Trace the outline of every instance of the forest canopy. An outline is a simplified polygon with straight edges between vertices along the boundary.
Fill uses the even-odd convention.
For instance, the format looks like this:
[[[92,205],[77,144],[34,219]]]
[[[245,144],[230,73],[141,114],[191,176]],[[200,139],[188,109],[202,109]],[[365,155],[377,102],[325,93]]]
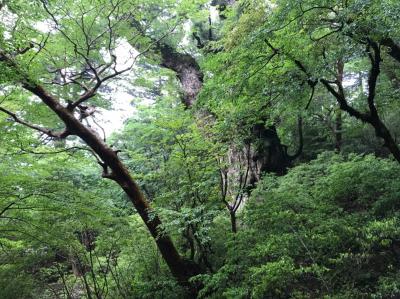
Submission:
[[[200,298],[400,298],[400,144],[399,96],[400,86],[400,2],[393,0],[211,0],[80,0],[0,0],[0,299],[48,298]]]

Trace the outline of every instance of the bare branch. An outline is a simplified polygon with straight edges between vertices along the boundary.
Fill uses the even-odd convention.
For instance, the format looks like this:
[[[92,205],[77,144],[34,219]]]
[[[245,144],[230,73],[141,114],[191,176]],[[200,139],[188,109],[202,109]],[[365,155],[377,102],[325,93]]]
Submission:
[[[147,48],[135,56],[135,57],[131,64],[127,67],[123,69],[118,71],[114,69],[114,72],[100,79],[100,75],[108,69],[115,61],[116,57],[114,56],[111,62],[105,65],[98,71],[94,68],[89,65],[94,72],[96,77],[97,82],[94,87],[82,94],[78,100],[68,106],[68,109],[72,111],[79,105],[96,95],[96,93],[99,88],[103,83],[124,73],[132,69],[134,65],[139,57],[144,55],[151,50],[154,45],[157,44],[168,35],[174,31],[177,25],[174,26],[174,27],[158,39],[153,41]]]
[[[20,151],[14,154],[19,154],[17,155],[24,154],[44,155],[60,154],[61,153],[74,153],[81,150],[84,151],[88,151],[92,154],[92,150],[90,148],[84,147],[75,146],[58,150],[48,151],[36,151],[27,149],[20,146]]]
[[[338,13],[333,7],[327,6],[315,6],[308,8],[304,9],[302,5],[302,3],[300,0],[299,4],[301,13],[294,17],[285,24],[279,27],[275,28],[272,29],[268,31],[269,33],[279,31],[284,29],[297,20],[303,17],[305,14],[314,10],[326,10],[332,12],[333,12],[337,17]]]
[[[29,123],[20,118],[14,113],[2,107],[0,107],[0,111],[10,116],[13,120],[15,122],[37,131],[46,135],[53,138],[65,138],[70,135],[68,131],[66,130],[65,130],[61,132],[53,132],[52,130],[45,128],[32,124]]]

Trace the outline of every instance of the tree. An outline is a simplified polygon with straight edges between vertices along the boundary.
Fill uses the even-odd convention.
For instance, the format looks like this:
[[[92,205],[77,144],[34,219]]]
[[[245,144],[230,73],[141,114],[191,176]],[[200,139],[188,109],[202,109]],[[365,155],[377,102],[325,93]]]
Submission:
[[[22,117],[20,112],[13,112],[3,104],[1,111],[10,116],[15,122],[35,130],[40,134],[55,140],[65,139],[70,136],[76,136],[85,142],[103,169],[103,177],[115,181],[124,191],[130,199],[153,237],[164,259],[178,282],[185,286],[189,286],[189,279],[194,273],[192,268],[184,262],[168,235],[162,232],[160,219],[154,212],[118,155],[118,151],[113,149],[101,138],[97,132],[82,121],[91,116],[88,102],[95,100],[99,89],[108,81],[130,70],[133,66],[132,62],[123,68],[119,67],[115,51],[120,41],[121,34],[125,29],[135,3],[106,1],[96,4],[80,3],[75,11],[69,12],[72,2],[57,2],[50,4],[42,0],[40,5],[35,4],[33,11],[29,3],[10,3],[9,8],[17,18],[23,18],[24,22],[16,23],[12,38],[4,38],[1,42],[0,59],[2,72],[8,75],[2,81],[3,86],[16,85],[35,96],[51,111],[50,117],[56,116],[55,120],[57,127],[64,126],[60,131],[32,124]],[[48,22],[51,31],[46,34],[29,27],[40,21]],[[45,15],[43,19],[38,19],[38,14]],[[26,42],[27,38],[33,40],[30,44]],[[21,49],[19,42],[26,45]],[[144,49],[135,60],[146,51]],[[28,32],[29,36],[20,37]],[[25,96],[23,100],[27,101],[29,97]],[[24,111],[29,115],[29,110]]]
[[[165,93],[157,97],[154,103],[139,107],[136,115],[129,120],[122,133],[113,137],[116,145],[124,150],[128,167],[135,173],[139,184],[154,204],[157,211],[165,221],[163,227],[166,232],[177,239],[176,243],[188,259],[202,268],[202,272],[212,271],[210,260],[212,253],[212,242],[209,232],[215,218],[220,215],[223,208],[220,200],[217,158],[220,154],[218,148],[218,144],[214,144],[209,140],[205,139],[200,129],[193,118],[191,111],[185,109],[176,91],[176,84],[165,84],[163,89]]]
[[[219,132],[212,138],[214,143],[222,142],[229,144],[225,157],[220,162],[221,198],[230,215],[232,231],[237,232],[236,213],[242,205],[250,192],[264,172],[273,172],[281,175],[285,174],[288,167],[292,166],[294,160],[300,156],[303,147],[302,124],[302,118],[298,119],[299,146],[294,155],[289,155],[286,145],[282,144],[275,125],[267,124],[268,117],[262,115],[252,116],[249,121],[239,120],[240,133],[228,140],[229,133],[217,123],[220,121],[224,122],[223,117],[208,104],[203,105],[201,98],[212,98],[208,100],[209,104],[214,96],[207,93],[207,89],[213,89],[213,84],[208,81],[209,85],[203,88],[204,80],[204,71],[210,71],[216,73],[214,69],[208,67],[204,68],[200,65],[199,61],[221,51],[215,33],[218,24],[212,24],[209,14],[207,20],[209,28],[208,40],[201,40],[195,27],[193,36],[197,43],[197,47],[200,51],[192,49],[191,44],[183,51],[179,49],[180,45],[176,40],[164,40],[156,43],[153,52],[161,57],[160,66],[173,71],[182,86],[182,101],[186,108],[195,110],[200,126],[205,127],[215,126],[217,129],[204,134],[209,136]],[[135,23],[133,27],[144,36],[154,41],[157,34],[151,29],[146,29],[141,25]],[[217,6],[223,10],[234,5],[236,1],[227,1],[217,2],[213,1],[210,6]],[[201,24],[205,20],[192,18]],[[237,131],[237,128],[228,128],[232,130]],[[200,2],[197,6],[202,7]],[[233,109],[230,105],[228,109]]]
[[[378,87],[382,84],[380,78],[382,61],[392,58],[398,61],[396,53],[398,47],[395,41],[398,37],[398,32],[388,28],[394,28],[393,15],[399,8],[397,4],[387,1],[378,15],[372,9],[378,9],[383,4],[373,1],[369,3],[363,1],[329,2],[318,2],[312,1],[299,3],[295,1],[281,1],[277,7],[269,7],[269,13],[260,12],[266,5],[257,2],[247,7],[242,19],[249,16],[255,10],[259,9],[259,22],[266,20],[257,27],[248,28],[248,23],[241,24],[241,28],[248,36],[238,30],[235,37],[241,34],[239,39],[231,40],[234,49],[241,49],[246,45],[251,47],[255,51],[249,55],[248,60],[265,59],[265,64],[252,75],[257,80],[263,74],[270,78],[272,84],[264,87],[272,90],[277,89],[280,84],[287,84],[293,92],[301,92],[304,96],[304,107],[308,108],[314,97],[315,92],[321,85],[336,101],[341,110],[361,121],[370,125],[374,128],[377,137],[382,138],[384,142],[384,146],[388,148],[396,160],[400,161],[400,154],[398,146],[378,110],[381,101]],[[363,79],[367,84],[367,91],[357,95],[360,102],[362,98],[367,105],[367,112],[353,105],[351,97],[355,95],[349,88],[344,86],[345,80],[350,81],[354,75],[346,71],[346,66],[356,61],[363,64]],[[260,49],[268,49],[268,55],[263,54]],[[345,66],[338,67],[338,60]],[[309,95],[305,103],[307,87]],[[383,49],[388,48],[387,54]],[[374,18],[369,17],[374,14]],[[287,92],[284,97],[288,96]]]
[[[289,170],[287,175],[279,177],[271,175],[265,176],[252,193],[249,201],[245,207],[241,221],[246,229],[239,230],[233,241],[226,242],[225,263],[214,273],[200,276],[205,285],[199,294],[203,298],[284,298],[293,297],[304,298],[329,296],[335,298],[344,298],[369,296],[386,297],[396,297],[398,293],[398,262],[398,203],[396,193],[400,186],[397,174],[399,167],[397,162],[384,159],[378,159],[370,155],[364,157],[353,155],[345,158],[332,152],[323,154],[309,163],[305,163]]]

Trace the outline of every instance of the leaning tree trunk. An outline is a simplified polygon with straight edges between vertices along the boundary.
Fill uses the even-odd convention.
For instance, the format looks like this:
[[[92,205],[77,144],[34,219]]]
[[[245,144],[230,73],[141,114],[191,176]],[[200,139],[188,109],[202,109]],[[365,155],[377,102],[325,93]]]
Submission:
[[[72,135],[80,137],[98,157],[99,163],[103,169],[103,177],[115,181],[127,195],[150,232],[161,254],[172,274],[180,285],[188,289],[192,297],[197,295],[198,288],[190,282],[190,278],[199,273],[198,268],[191,265],[179,254],[171,239],[163,230],[163,226],[159,217],[152,208],[147,200],[130,174],[127,168],[118,156],[118,151],[114,150],[104,142],[96,132],[89,127],[84,125],[81,118],[74,115],[74,111],[76,107],[73,102],[63,105],[59,98],[50,93],[41,86],[38,82],[31,79],[28,74],[21,70],[18,65],[12,58],[0,49],[0,61],[19,75],[19,82],[23,88],[39,98],[65,125],[65,129],[61,133],[53,132],[52,130],[28,123],[13,113],[1,107],[0,110],[13,118],[15,122],[40,132],[48,136],[56,138],[65,138]],[[82,97],[74,103],[78,105],[79,101],[83,101]],[[91,90],[95,94],[95,89]]]
[[[104,170],[103,177],[114,180],[124,191],[132,202],[138,213],[145,223],[156,243],[160,252],[173,275],[182,286],[190,287],[189,278],[199,273],[192,272],[194,268],[187,264],[184,259],[180,256],[172,241],[169,236],[162,232],[161,219],[156,215],[136,183],[125,166],[118,157],[116,152],[103,142],[96,133],[89,128],[83,125],[74,115],[72,111],[61,105],[57,99],[45,91],[42,87],[31,82],[24,84],[24,88],[28,90],[37,96],[65,123],[66,127],[71,134],[79,136],[100,158],[103,162],[103,168]]]

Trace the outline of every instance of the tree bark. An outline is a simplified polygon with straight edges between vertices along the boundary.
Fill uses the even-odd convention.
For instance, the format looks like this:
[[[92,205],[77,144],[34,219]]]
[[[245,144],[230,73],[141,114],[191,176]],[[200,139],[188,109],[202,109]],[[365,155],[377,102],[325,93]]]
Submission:
[[[203,85],[203,74],[200,67],[195,58],[187,54],[176,52],[171,46],[159,43],[158,46],[162,59],[161,66],[169,69],[175,72],[181,84],[183,92],[183,97],[182,101],[186,108],[190,108],[195,104],[197,97],[201,90]],[[255,143],[261,143],[267,146],[257,153],[252,159],[260,166],[253,169],[259,169],[259,173],[253,175],[253,177],[260,177],[261,172],[273,172],[281,175],[285,173],[292,160],[298,157],[302,150],[302,138],[301,125],[299,126],[300,138],[299,153],[292,157],[287,154],[285,145],[282,145],[279,137],[276,132],[276,128],[272,126],[268,128],[263,127],[262,130],[259,125],[255,125],[252,132]]]
[[[266,172],[275,173],[278,175],[284,175],[291,163],[291,159],[287,152],[287,147],[281,143],[281,141],[279,137],[275,126],[269,126],[267,129],[264,124],[257,124],[253,126],[252,134],[254,137],[253,143],[257,145],[251,159],[256,165],[256,169],[260,170],[256,175],[258,182],[261,174]]]
[[[184,54],[176,52],[171,46],[164,44],[159,44],[158,47],[160,51],[162,57],[162,61],[161,66],[173,70],[176,74],[182,86],[183,92],[183,103],[185,104],[186,108],[190,108],[195,103],[197,96],[201,90],[203,83],[203,75],[197,62],[192,56],[188,54]]]

